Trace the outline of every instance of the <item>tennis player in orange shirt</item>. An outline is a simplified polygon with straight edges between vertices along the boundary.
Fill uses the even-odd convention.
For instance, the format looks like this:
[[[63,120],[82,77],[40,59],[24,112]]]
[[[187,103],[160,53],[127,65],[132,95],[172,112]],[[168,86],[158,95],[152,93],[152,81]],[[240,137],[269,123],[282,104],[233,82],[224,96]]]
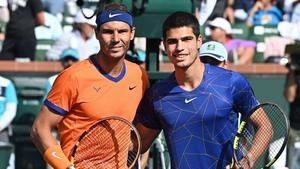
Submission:
[[[149,85],[148,78],[144,69],[137,65],[125,60],[125,56],[129,47],[130,42],[134,37],[135,29],[132,22],[133,20],[125,5],[117,3],[106,4],[103,11],[97,14],[97,28],[94,29],[101,48],[97,54],[91,56],[87,59],[77,63],[62,72],[55,81],[53,86],[47,97],[41,110],[33,125],[31,135],[36,146],[43,155],[45,160],[55,169],[65,169],[71,166],[70,159],[72,149],[82,133],[99,120],[105,117],[112,116],[121,116],[129,121],[133,121],[136,111],[145,91]],[[60,139],[59,145],[51,133],[51,129],[58,128]]]

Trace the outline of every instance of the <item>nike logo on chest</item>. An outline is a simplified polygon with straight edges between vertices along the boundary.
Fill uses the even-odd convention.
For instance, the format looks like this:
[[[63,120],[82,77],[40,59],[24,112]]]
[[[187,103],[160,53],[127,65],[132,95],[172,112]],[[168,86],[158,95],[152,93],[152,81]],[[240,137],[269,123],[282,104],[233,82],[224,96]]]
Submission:
[[[183,101],[187,104],[191,102],[197,98],[198,97],[195,97],[190,99],[186,99]]]

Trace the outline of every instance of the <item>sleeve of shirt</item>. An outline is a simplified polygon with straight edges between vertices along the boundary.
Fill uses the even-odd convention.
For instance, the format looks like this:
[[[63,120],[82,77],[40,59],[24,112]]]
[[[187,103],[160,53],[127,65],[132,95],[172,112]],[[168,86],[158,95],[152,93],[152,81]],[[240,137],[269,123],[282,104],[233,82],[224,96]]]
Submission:
[[[232,83],[233,88],[233,92],[234,108],[236,112],[240,112],[242,115],[242,117],[247,117],[251,115],[250,113],[252,113],[251,110],[256,107],[259,103],[259,102],[255,96],[254,92],[251,86],[245,77],[238,73],[233,73],[232,79],[233,85]]]
[[[77,96],[77,87],[78,85],[77,80],[71,73],[67,71],[63,71],[56,79],[47,97],[47,98],[44,102],[44,104],[53,110],[57,113],[61,115],[65,115],[69,112],[71,108],[75,103]]]
[[[150,90],[148,90],[148,91],[144,98],[143,99],[142,104],[139,110],[138,111],[138,121],[144,125],[145,127],[153,129],[161,129],[161,127],[160,123],[159,118],[158,118],[154,108],[153,95],[152,91]]]
[[[247,40],[240,40],[240,45],[238,46],[247,47],[256,47],[256,42],[255,41]]]

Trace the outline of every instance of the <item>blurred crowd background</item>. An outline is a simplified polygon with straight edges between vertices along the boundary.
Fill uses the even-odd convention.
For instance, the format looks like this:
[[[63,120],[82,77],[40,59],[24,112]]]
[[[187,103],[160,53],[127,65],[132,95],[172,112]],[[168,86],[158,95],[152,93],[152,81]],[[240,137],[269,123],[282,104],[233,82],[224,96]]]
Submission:
[[[285,63],[288,61],[282,58],[286,58],[285,48],[287,44],[294,44],[300,42],[300,5],[299,0],[209,0],[194,0],[192,10],[199,19],[201,26],[201,32],[205,41],[213,40],[222,42],[226,46],[230,56],[230,61],[235,64],[246,64],[268,62]],[[30,3],[35,0],[18,0],[12,1],[0,0],[0,47],[2,51],[0,55],[0,60],[33,61],[57,61],[63,50],[67,48],[77,49],[80,55],[80,60],[87,58],[90,54],[98,50],[98,43],[95,39],[92,27],[95,26],[93,19],[87,19],[80,15],[79,8],[75,0],[40,0],[42,7],[39,7],[39,3],[34,3],[39,10],[29,13],[28,10],[34,10],[26,6],[22,7],[22,3]],[[145,62],[146,38],[140,36],[135,39],[130,55],[136,58],[140,62]],[[99,0],[86,0],[84,6],[86,15],[91,16],[92,12],[97,6]],[[163,52],[163,47],[160,47],[161,52],[160,61],[162,62],[167,61]],[[158,6],[156,9],[149,12],[163,12],[164,8]],[[25,39],[24,37],[28,40],[22,44],[13,42],[15,40]],[[28,48],[32,48],[35,47],[34,52],[26,52]],[[171,2],[165,2],[172,4],[179,3],[176,1]],[[31,22],[35,26],[24,26],[30,24]],[[213,10],[211,14],[207,16],[211,9]],[[236,39],[240,41],[231,41]],[[27,39],[34,39],[30,41]]]

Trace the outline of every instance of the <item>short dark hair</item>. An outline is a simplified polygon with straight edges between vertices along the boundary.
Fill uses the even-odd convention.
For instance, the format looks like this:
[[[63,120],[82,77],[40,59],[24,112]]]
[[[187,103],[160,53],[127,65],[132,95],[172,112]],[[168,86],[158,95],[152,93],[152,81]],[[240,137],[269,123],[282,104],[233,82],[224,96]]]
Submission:
[[[111,11],[112,10],[118,10],[123,11],[129,13],[128,8],[125,4],[120,3],[116,2],[112,2],[112,3],[105,4],[103,7],[103,10]]]
[[[178,11],[173,13],[169,16],[168,16],[166,20],[164,21],[162,30],[163,32],[163,38],[165,41],[166,35],[166,33],[169,29],[174,28],[185,27],[183,26],[191,27],[193,30],[194,35],[197,37],[199,37],[200,33],[200,26],[198,20],[193,14],[186,12],[180,11]]]

